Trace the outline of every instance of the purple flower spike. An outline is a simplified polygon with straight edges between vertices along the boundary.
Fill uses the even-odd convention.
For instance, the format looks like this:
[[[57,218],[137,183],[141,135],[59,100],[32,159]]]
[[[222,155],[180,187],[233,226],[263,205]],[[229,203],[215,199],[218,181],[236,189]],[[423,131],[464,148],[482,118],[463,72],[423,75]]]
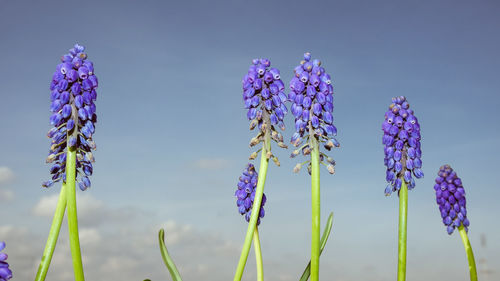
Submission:
[[[82,190],[90,187],[90,180],[86,177],[81,177],[82,174],[89,175],[88,171],[92,169],[91,163],[94,159],[91,150],[96,149],[92,137],[97,119],[94,102],[96,98],[97,79],[94,74],[93,63],[87,60],[87,56],[84,52],[84,47],[77,44],[67,54],[62,56],[62,63],[57,66],[51,82],[51,110],[52,114],[50,118],[51,123],[54,127],[50,129],[48,135],[53,140],[46,163],[54,163],[51,168],[52,180],[43,183],[42,187],[49,187],[61,180],[65,181],[66,153],[68,149],[75,149],[77,154],[76,167],[78,171],[77,180]]]
[[[296,132],[291,140],[292,145],[297,147],[303,143],[303,139],[307,141],[305,146],[309,149],[299,149],[305,155],[311,152],[311,138],[316,138],[317,143],[323,143],[325,148],[329,150],[334,147],[339,147],[338,142],[335,138],[337,130],[333,123],[333,89],[330,76],[326,73],[324,68],[319,66],[322,63],[316,59],[311,61],[311,53],[305,53],[304,58],[294,70],[294,77],[290,83],[290,91],[288,98],[292,103],[291,110],[295,118],[295,124],[301,125],[296,127]],[[328,169],[331,174],[334,170],[333,163]],[[321,153],[321,158],[327,156]]]
[[[384,192],[387,197],[393,192],[399,191],[403,180],[407,185],[409,189],[413,189],[415,185],[415,181],[411,175],[421,179],[424,175],[421,169],[420,129],[417,119],[413,114],[413,110],[409,109],[409,105],[404,96],[400,96],[392,99],[392,103],[385,115],[385,119],[382,125],[382,129],[384,133],[382,141],[385,155],[384,162],[387,168],[387,172],[391,171],[396,176],[390,179],[386,178],[389,184]]]
[[[286,146],[283,142],[283,135],[277,131],[276,126],[284,130],[285,128],[283,120],[288,111],[285,105],[287,97],[284,91],[284,84],[280,78],[280,71],[276,68],[271,68],[271,62],[267,59],[254,59],[247,73],[242,80],[244,106],[247,110],[247,118],[251,120],[250,129],[259,128],[259,134],[251,140],[250,146],[254,146],[266,140],[266,136],[277,142],[279,147],[286,148]],[[273,157],[277,164],[277,158]]]
[[[434,187],[436,194],[436,201],[439,207],[443,223],[447,229],[448,234],[452,234],[456,228],[462,224],[467,232],[470,224],[469,220],[467,218],[465,191],[463,186],[461,180],[449,165],[442,165],[438,173],[438,177],[435,179],[436,184]]]
[[[4,241],[0,242],[0,281],[4,281],[9,280],[13,277],[12,272],[9,267],[9,265],[7,262],[8,255],[2,252],[6,245]]]
[[[257,183],[258,175],[253,164],[249,163],[244,170],[242,176],[240,176],[235,195],[237,198],[237,202],[238,212],[242,215],[244,215],[247,222],[249,222],[253,205]],[[260,223],[260,219],[264,217],[264,207],[266,200],[265,194],[263,194],[257,225],[261,224]]]

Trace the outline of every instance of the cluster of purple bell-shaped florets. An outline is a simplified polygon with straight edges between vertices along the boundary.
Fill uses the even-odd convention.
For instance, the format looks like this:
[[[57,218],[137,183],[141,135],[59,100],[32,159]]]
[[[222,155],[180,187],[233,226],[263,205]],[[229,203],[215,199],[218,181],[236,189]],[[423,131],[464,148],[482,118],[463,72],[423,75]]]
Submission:
[[[247,109],[247,118],[251,120],[250,129],[259,128],[259,134],[251,140],[250,145],[253,146],[264,141],[266,132],[268,132],[273,140],[277,142],[280,147],[287,148],[284,143],[282,134],[277,131],[275,125],[285,131],[285,126],[283,120],[288,111],[285,105],[287,97],[284,91],[285,87],[280,77],[280,71],[276,68],[272,68],[269,59],[254,59],[247,73],[244,77],[242,82],[243,86],[243,98],[246,110]]]
[[[2,252],[1,252],[5,247],[6,245],[4,241],[0,242],[0,281],[6,281],[11,279],[13,275],[12,276],[12,272],[7,261],[8,255]]]
[[[461,180],[449,165],[442,165],[438,173],[438,176],[435,181],[434,189],[436,192],[436,201],[439,207],[443,223],[447,228],[447,232],[451,235],[456,228],[462,224],[467,232],[470,223],[467,217],[465,191]]]
[[[291,142],[295,147],[299,147],[303,142],[305,138],[307,143],[297,150],[293,152],[291,156],[295,158],[301,151],[303,155],[308,155],[312,149],[310,138],[314,137],[318,143],[323,143],[327,150],[340,146],[339,142],[334,138],[337,134],[337,130],[333,123],[333,88],[330,75],[326,73],[319,60],[315,59],[311,61],[311,53],[305,53],[304,58],[294,70],[294,77],[290,83],[290,92],[288,97],[292,104],[290,109],[295,118],[295,132],[291,138]],[[333,174],[335,162],[331,157],[326,157],[328,162],[328,171]],[[301,167],[300,163],[293,169],[297,172]],[[320,157],[322,162],[325,155],[321,152]]]
[[[385,156],[384,163],[387,168],[386,173],[386,180],[389,184],[384,191],[387,197],[393,192],[399,191],[404,180],[410,190],[415,187],[415,181],[411,174],[417,178],[423,177],[421,156],[422,156],[420,145],[420,126],[417,119],[404,96],[393,98],[388,110],[385,114],[385,120],[382,125],[384,150]]]
[[[244,170],[242,175],[240,176],[235,195],[237,198],[237,204],[238,210],[240,214],[245,216],[246,221],[249,222],[251,216],[251,212],[253,205],[257,185],[258,175],[253,164],[249,163]],[[265,214],[264,207],[266,200],[265,194],[263,194],[257,225],[261,224],[260,223],[260,219],[264,217]]]
[[[92,162],[95,160],[91,151],[96,148],[92,138],[97,120],[95,101],[97,97],[96,89],[98,85],[98,80],[94,73],[93,63],[88,59],[83,47],[77,44],[66,55],[61,56],[61,62],[53,75],[50,87],[51,93],[51,113],[50,122],[53,127],[46,135],[53,140],[46,163],[54,163],[50,169],[52,179],[43,183],[42,186],[49,187],[61,180],[65,181],[66,149],[75,149],[77,154],[77,179],[80,189],[84,190],[91,186],[89,177],[93,172]]]

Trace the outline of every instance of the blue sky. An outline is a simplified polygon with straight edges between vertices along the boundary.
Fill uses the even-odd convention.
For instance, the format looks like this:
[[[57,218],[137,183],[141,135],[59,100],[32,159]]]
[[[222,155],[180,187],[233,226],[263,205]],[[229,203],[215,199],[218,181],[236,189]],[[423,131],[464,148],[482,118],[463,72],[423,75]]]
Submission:
[[[223,280],[232,278],[247,225],[237,212],[233,195],[238,177],[252,151],[247,147],[251,136],[241,98],[241,80],[254,57],[267,57],[280,71],[286,85],[305,50],[321,60],[332,77],[336,93],[334,116],[341,148],[332,152],[337,164],[333,177],[322,170],[322,206],[323,224],[330,210],[335,212],[333,233],[321,260],[323,280],[392,280],[396,270],[397,196],[384,197],[385,177],[380,126],[392,96],[406,95],[421,124],[424,179],[418,181],[409,198],[408,280],[441,279],[467,280],[466,258],[458,235],[448,236],[439,216],[432,187],[439,166],[449,162],[466,184],[471,241],[478,259],[486,258],[488,268],[500,267],[500,242],[492,239],[500,229],[495,222],[500,212],[497,202],[500,195],[495,166],[500,155],[499,107],[500,29],[500,5],[494,1],[420,1],[416,3],[397,1],[76,1],[24,1],[0,0],[0,132],[0,211],[5,214],[0,225],[0,239],[7,240],[9,257],[20,281],[33,278],[50,224],[51,211],[59,186],[44,191],[39,185],[48,177],[49,166],[43,163],[50,144],[45,135],[49,127],[49,82],[60,57],[76,42],[85,46],[99,78],[96,163],[90,191],[78,192],[82,228],[87,242],[82,243],[87,276],[91,279],[115,278],[160,280],[167,278],[156,245],[156,230],[166,226],[171,250],[186,280]],[[303,170],[299,175],[291,173],[296,160],[288,158],[290,151],[274,148],[282,164],[279,168],[270,165],[266,187],[268,201],[261,231],[267,280],[296,280],[309,258],[310,219],[309,176]],[[67,240],[61,240],[50,274],[52,280],[69,280],[71,271]],[[292,135],[292,116],[286,116],[286,139]],[[249,259],[247,280],[254,280],[253,258]],[[488,238],[487,248],[479,245],[482,233]],[[493,280],[500,274],[497,269],[488,279]]]

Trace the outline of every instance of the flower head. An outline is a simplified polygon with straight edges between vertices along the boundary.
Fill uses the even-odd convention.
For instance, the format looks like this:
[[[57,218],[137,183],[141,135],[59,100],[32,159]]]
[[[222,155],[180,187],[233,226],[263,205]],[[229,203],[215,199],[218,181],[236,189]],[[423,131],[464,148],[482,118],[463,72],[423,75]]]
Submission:
[[[250,145],[253,146],[264,140],[264,136],[269,129],[272,137],[271,138],[278,143],[280,147],[287,148],[283,141],[283,136],[275,129],[275,125],[284,131],[285,127],[283,120],[288,111],[285,105],[287,98],[284,92],[284,84],[280,78],[280,71],[276,68],[271,68],[271,62],[267,59],[254,59],[247,73],[242,80],[243,88],[243,99],[245,108],[248,109],[247,114],[247,118],[251,120],[250,129],[259,128],[260,132],[255,138],[253,138]]]
[[[251,215],[251,211],[253,206],[258,178],[258,174],[255,169],[254,165],[249,163],[244,170],[242,176],[240,176],[235,195],[237,198],[237,204],[238,210],[240,214],[245,216],[246,221],[249,222]],[[264,217],[265,214],[264,207],[266,200],[265,194],[263,194],[257,225],[261,224],[260,223],[260,219]]]
[[[386,173],[386,180],[389,184],[384,191],[387,197],[393,192],[399,191],[404,180],[410,190],[415,187],[415,181],[412,176],[419,178],[423,177],[420,144],[420,126],[417,119],[404,96],[393,98],[388,110],[385,114],[385,120],[382,125],[382,129],[384,133],[382,141],[384,145],[384,152],[385,154],[384,163],[387,168]]]
[[[291,143],[296,147],[302,144],[305,138],[307,143],[291,154],[293,158],[301,152],[304,155],[308,155],[312,149],[310,138],[315,138],[318,142],[323,143],[325,148],[329,150],[334,147],[340,147],[339,142],[334,138],[337,134],[337,130],[333,123],[333,87],[330,75],[326,73],[319,60],[311,60],[311,53],[305,53],[304,58],[294,70],[295,75],[290,84],[291,91],[287,97],[292,103],[291,112],[295,117],[295,132],[291,138]],[[332,160],[328,165],[329,172],[333,174],[335,162]],[[321,161],[327,155],[321,154]]]
[[[88,177],[93,173],[92,163],[95,160],[91,151],[96,148],[92,137],[95,131],[95,124],[97,120],[95,101],[97,97],[96,89],[98,85],[98,80],[94,73],[93,63],[88,59],[83,47],[77,44],[66,54],[61,57],[61,63],[57,66],[50,85],[51,95],[51,113],[50,122],[53,127],[48,133],[48,137],[52,139],[52,144],[46,162],[53,163],[50,169],[52,179],[43,183],[42,186],[49,187],[61,180],[65,181],[66,153],[68,149],[75,149],[77,154],[76,167],[78,171],[79,185],[80,189],[84,190],[90,187],[90,181]]]
[[[456,228],[463,224],[467,232],[470,223],[467,217],[465,191],[461,180],[449,165],[442,165],[438,173],[438,176],[435,181],[434,189],[436,192],[436,201],[439,207],[443,223],[447,228],[447,232],[451,235]]]
[[[4,281],[9,280],[12,278],[12,272],[9,267],[9,265],[7,262],[8,255],[2,252],[1,252],[5,247],[6,245],[4,241],[0,242],[0,281]]]

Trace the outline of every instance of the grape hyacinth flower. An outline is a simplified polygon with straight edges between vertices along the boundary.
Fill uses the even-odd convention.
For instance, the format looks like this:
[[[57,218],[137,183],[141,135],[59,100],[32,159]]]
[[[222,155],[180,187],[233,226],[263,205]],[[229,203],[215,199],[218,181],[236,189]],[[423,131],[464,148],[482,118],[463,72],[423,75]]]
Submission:
[[[392,98],[392,103],[385,115],[385,120],[382,125],[384,150],[385,156],[384,163],[387,168],[386,173],[386,180],[389,184],[385,190],[385,195],[389,196],[392,192],[399,191],[403,182],[405,182],[409,190],[415,188],[415,181],[413,177],[420,178],[424,175],[421,169],[422,165],[421,158],[422,154],[420,146],[420,126],[409,104],[404,96]]]
[[[435,181],[434,189],[436,193],[436,202],[437,202],[443,223],[447,229],[447,232],[450,236],[457,228],[462,238],[468,261],[470,273],[470,281],[477,281],[477,274],[474,256],[470,242],[467,235],[468,229],[470,223],[467,217],[465,190],[460,179],[450,165],[444,165],[439,168],[438,175]]]
[[[92,137],[95,131],[95,124],[97,120],[95,101],[97,97],[96,89],[98,85],[98,80],[94,73],[93,63],[88,59],[83,46],[76,44],[69,53],[61,57],[61,61],[53,75],[50,87],[51,93],[51,113],[50,122],[53,127],[46,135],[53,140],[46,163],[54,163],[49,170],[53,178],[43,183],[42,187],[49,187],[61,180],[65,181],[67,153],[68,148],[75,148],[76,154],[77,181],[81,190],[86,190],[91,184],[89,178],[93,172],[94,157],[91,151],[96,147]]]
[[[2,241],[1,243],[0,241],[0,281],[6,281],[11,279],[13,275],[11,270],[7,261],[8,255],[2,252],[5,247],[6,247],[6,243]]]
[[[291,153],[292,158],[301,153],[305,156],[311,153],[315,143],[324,143],[324,148],[329,151],[334,147],[339,147],[340,145],[336,138],[337,130],[333,123],[333,88],[330,75],[326,73],[319,60],[316,59],[311,61],[311,57],[310,53],[304,53],[304,59],[294,70],[294,77],[290,83],[291,91],[287,98],[293,103],[290,109],[295,118],[295,132],[291,138],[291,143],[296,147],[303,145]],[[334,172],[335,161],[321,152],[318,156],[322,164],[325,159],[328,161],[327,169],[332,175]],[[298,172],[305,163],[309,162],[308,171],[311,175],[311,165],[310,161],[295,165],[294,172]]]
[[[35,280],[40,281],[45,279],[59,233],[66,206],[68,210],[68,223],[70,239],[70,245],[74,268],[75,280],[83,281],[84,277],[78,231],[78,223],[76,205],[76,182],[82,191],[91,186],[89,177],[93,172],[94,157],[91,151],[95,149],[95,144],[93,140],[93,136],[97,119],[95,102],[97,97],[96,89],[98,85],[98,81],[95,75],[93,63],[88,59],[83,46],[77,44],[61,57],[61,63],[57,65],[50,85],[51,113],[50,122],[53,127],[47,134],[52,142],[46,163],[54,163],[50,169],[52,176],[51,180],[44,182],[41,186],[48,187],[62,180],[62,186],[58,203],[43,256]]]
[[[258,175],[253,164],[248,163],[246,167],[243,172],[242,176],[240,176],[235,195],[237,198],[237,205],[239,213],[244,216],[247,222],[251,221],[250,220],[251,212],[255,196],[255,190],[257,186]],[[257,225],[261,224],[260,223],[260,219],[263,218],[265,214],[264,207],[266,200],[265,194],[263,194],[259,216],[257,221]]]
[[[406,277],[407,223],[408,189],[412,190],[415,186],[415,181],[412,177],[420,178],[424,176],[421,167],[422,167],[420,141],[421,137],[420,132],[420,126],[417,119],[404,96],[393,98],[388,110],[385,114],[385,119],[382,125],[384,150],[385,156],[384,163],[387,168],[386,173],[386,181],[390,183],[385,190],[385,195],[388,196],[393,192],[398,192],[399,200],[398,262],[398,281],[404,281]]]
[[[257,265],[257,274],[258,280],[263,280],[262,258],[260,251],[260,245],[257,225],[259,224],[260,218],[264,212],[261,206],[265,200],[263,193],[267,173],[268,163],[271,158],[277,166],[281,166],[279,160],[271,151],[271,139],[277,143],[280,148],[287,148],[283,141],[283,135],[275,128],[278,127],[282,130],[286,130],[283,122],[284,118],[288,111],[285,105],[287,97],[284,91],[284,84],[280,78],[280,71],[276,68],[271,68],[271,62],[267,59],[254,59],[247,73],[242,79],[244,105],[247,110],[247,117],[250,121],[250,130],[257,128],[259,129],[257,135],[250,140],[250,147],[263,143],[262,147],[250,155],[249,160],[255,160],[259,151],[261,151],[261,160],[259,170],[257,183],[249,197],[242,198],[247,202],[239,205],[240,212],[249,205],[248,210],[245,210],[245,219],[249,222],[241,255],[234,278],[235,281],[241,280],[253,238],[256,253]],[[243,191],[239,195],[243,197]]]
[[[438,176],[435,181],[434,189],[436,192],[436,201],[438,205],[444,225],[447,227],[447,232],[451,235],[455,229],[463,225],[467,233],[470,222],[467,218],[465,191],[461,180],[449,165],[442,165],[438,173]]]
[[[243,88],[243,99],[245,108],[248,109],[247,113],[247,117],[250,121],[250,131],[257,127],[259,130],[258,135],[251,139],[250,146],[253,147],[261,142],[265,142],[267,136],[277,143],[281,148],[287,148],[283,141],[283,135],[277,131],[275,125],[285,131],[285,127],[283,120],[288,111],[285,105],[287,98],[284,92],[284,84],[280,78],[280,71],[276,68],[271,68],[271,62],[267,59],[254,59],[247,73],[242,80]],[[268,159],[272,157],[274,162],[279,166],[279,160],[271,154],[270,147],[266,156]],[[258,150],[250,155],[250,160],[256,159]]]
[[[311,53],[305,53],[304,58],[294,70],[294,76],[290,83],[290,87],[291,91],[288,96],[289,100],[293,103],[290,109],[295,118],[295,132],[291,138],[291,143],[296,147],[300,147],[290,154],[292,158],[301,153],[305,156],[310,155],[310,160],[304,162],[296,165],[293,171],[298,172],[305,163],[308,163],[308,171],[311,176],[312,216],[311,259],[311,281],[317,281],[319,277],[320,235],[320,174],[319,167],[320,163],[326,166],[329,173],[334,174],[335,161],[330,157],[320,151],[319,146],[321,143],[328,150],[334,147],[339,147],[339,142],[334,138],[337,134],[337,130],[333,123],[333,88],[330,75],[326,73],[325,69],[321,66],[321,62],[317,59],[311,60]],[[328,164],[324,163],[325,158]]]

